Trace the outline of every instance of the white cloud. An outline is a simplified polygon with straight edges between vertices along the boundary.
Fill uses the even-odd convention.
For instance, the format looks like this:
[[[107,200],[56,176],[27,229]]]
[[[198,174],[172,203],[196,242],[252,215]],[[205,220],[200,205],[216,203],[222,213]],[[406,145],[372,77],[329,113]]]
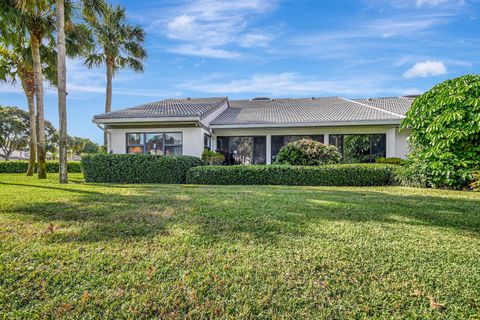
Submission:
[[[197,47],[193,45],[181,45],[169,48],[168,51],[171,52],[184,55],[204,57],[230,59],[240,58],[242,53],[222,49],[207,47]]]
[[[180,87],[186,89],[204,93],[218,95],[247,94],[263,94],[273,96],[316,96],[337,94],[339,95],[358,96],[362,97],[367,96],[372,96],[385,93],[394,94],[399,94],[407,91],[403,88],[389,88],[385,87],[381,77],[371,77],[367,78],[363,77],[348,79],[341,79],[325,80],[312,77],[304,76],[294,72],[284,72],[276,74],[255,74],[250,77],[230,80],[223,79],[218,76],[191,81],[181,84]]]
[[[428,60],[426,61],[417,63],[411,68],[406,71],[403,75],[405,78],[424,77],[435,76],[442,75],[447,73],[447,69],[443,62],[437,61]]]
[[[21,86],[18,82],[14,84],[12,84],[0,82],[0,92],[3,93],[15,93],[24,94],[24,92]]]
[[[251,31],[250,23],[254,16],[273,10],[276,0],[246,0],[238,1],[232,0],[228,1],[218,0],[193,0],[182,6],[177,7],[172,13],[173,17],[166,20],[158,20],[153,23],[154,26],[165,26],[167,37],[180,43],[170,51],[180,54],[216,58],[237,58],[241,56],[238,52],[232,52],[231,46],[251,47],[258,46],[264,46],[272,37],[265,33]]]
[[[271,36],[265,34],[257,33],[250,33],[252,34],[247,34],[240,39],[240,44],[241,46],[246,48],[257,47],[267,47],[271,39]]]
[[[454,11],[459,9],[459,7],[465,5],[465,0],[366,0],[371,6],[375,6],[383,8],[386,6],[391,6],[396,8],[405,9],[409,9],[413,7],[420,9],[424,8],[428,8],[453,9]]]
[[[291,54],[304,55],[321,59],[346,59],[346,57],[352,57],[357,60],[363,51],[371,56],[371,52],[381,52],[387,45],[391,50],[396,49],[402,50],[411,45],[410,38],[413,38],[415,42],[423,35],[429,34],[434,28],[440,25],[448,23],[450,16],[447,12],[441,14],[432,14],[426,15],[422,14],[410,15],[408,16],[404,15],[387,18],[373,18],[366,22],[359,25],[355,24],[351,27],[330,31],[313,33],[309,33],[290,38],[288,46],[284,46],[282,49]],[[401,38],[407,40],[403,42],[398,41]]]
[[[405,90],[401,93],[404,95],[420,95],[424,93],[424,91],[420,89],[416,88],[410,88]]]
[[[429,6],[432,7],[438,6],[444,3],[446,3],[449,1],[447,0],[416,0],[416,6],[419,7]]]

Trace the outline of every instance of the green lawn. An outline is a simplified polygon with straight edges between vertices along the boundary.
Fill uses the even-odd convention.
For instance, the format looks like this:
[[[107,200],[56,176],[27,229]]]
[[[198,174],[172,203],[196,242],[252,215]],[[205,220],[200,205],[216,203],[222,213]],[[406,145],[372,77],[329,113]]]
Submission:
[[[290,318],[294,319],[397,318],[480,318],[480,194],[439,190],[428,190],[393,187],[359,188],[254,186],[126,185],[84,184],[80,174],[71,175],[72,184],[58,185],[54,176],[46,182],[13,174],[2,174],[0,178],[0,318],[179,318]]]

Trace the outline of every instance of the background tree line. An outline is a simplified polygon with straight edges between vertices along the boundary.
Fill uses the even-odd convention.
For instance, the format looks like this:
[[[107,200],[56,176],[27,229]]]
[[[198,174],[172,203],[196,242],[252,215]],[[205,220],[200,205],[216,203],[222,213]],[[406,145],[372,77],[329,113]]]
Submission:
[[[57,146],[59,162],[59,183],[68,183],[66,160],[69,150],[69,145],[73,144],[67,133],[67,110],[66,57],[75,57],[84,59],[87,68],[105,66],[106,72],[106,88],[105,111],[110,112],[112,101],[112,79],[117,71],[124,68],[129,68],[137,72],[143,72],[143,61],[148,57],[143,45],[146,36],[141,26],[133,26],[128,23],[125,8],[111,5],[102,0],[0,0],[0,80],[14,84],[20,82],[28,104],[28,138],[21,143],[27,144],[30,151],[29,167],[26,175],[32,175],[36,161],[38,178],[42,179],[46,178],[46,168],[48,124],[44,117],[44,82],[57,87],[59,124]],[[5,151],[10,150],[12,143],[11,136],[2,138],[3,143],[9,145]]]
[[[7,161],[9,160],[14,151],[31,151],[29,143],[29,137],[30,120],[29,113],[17,107],[10,107],[0,106],[0,157]],[[96,143],[87,138],[68,136],[67,141],[67,148],[68,154],[67,158],[73,160],[74,156],[80,156],[86,154],[98,153],[104,150]],[[52,160],[58,159],[59,145],[59,134],[55,127],[47,120],[45,120],[46,151]]]

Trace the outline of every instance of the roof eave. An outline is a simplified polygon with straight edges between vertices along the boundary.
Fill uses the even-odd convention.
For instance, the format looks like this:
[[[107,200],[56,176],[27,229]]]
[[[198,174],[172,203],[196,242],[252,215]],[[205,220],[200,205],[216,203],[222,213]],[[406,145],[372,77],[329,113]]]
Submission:
[[[332,121],[328,122],[298,123],[269,123],[247,124],[212,124],[209,126],[213,129],[219,129],[223,128],[227,129],[232,128],[277,128],[300,127],[326,127],[349,126],[354,126],[377,125],[400,125],[401,119],[392,119],[390,120],[372,120],[350,121]]]
[[[113,123],[162,123],[169,122],[167,123],[176,122],[195,122],[200,120],[200,116],[191,116],[189,117],[166,117],[144,118],[113,118],[109,119],[101,118],[92,118],[92,122],[101,124],[106,123],[104,124]]]

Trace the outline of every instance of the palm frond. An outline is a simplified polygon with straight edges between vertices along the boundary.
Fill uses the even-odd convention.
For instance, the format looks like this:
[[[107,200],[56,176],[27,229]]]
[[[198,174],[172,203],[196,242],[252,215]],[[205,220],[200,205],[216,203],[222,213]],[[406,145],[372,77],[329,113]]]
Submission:
[[[113,66],[114,72],[119,69],[129,68],[137,72],[143,72],[144,67],[142,61],[147,58],[147,52],[144,47],[145,33],[142,27],[138,25],[130,25],[127,20],[125,8],[119,5],[108,5],[102,15],[86,17],[86,23],[92,34],[96,45],[96,52],[88,56],[85,62],[88,67],[98,66],[102,63],[106,63],[107,60],[113,61]]]
[[[100,66],[106,62],[105,56],[102,54],[91,54],[86,57],[84,64],[89,68],[95,67],[99,67]]]

